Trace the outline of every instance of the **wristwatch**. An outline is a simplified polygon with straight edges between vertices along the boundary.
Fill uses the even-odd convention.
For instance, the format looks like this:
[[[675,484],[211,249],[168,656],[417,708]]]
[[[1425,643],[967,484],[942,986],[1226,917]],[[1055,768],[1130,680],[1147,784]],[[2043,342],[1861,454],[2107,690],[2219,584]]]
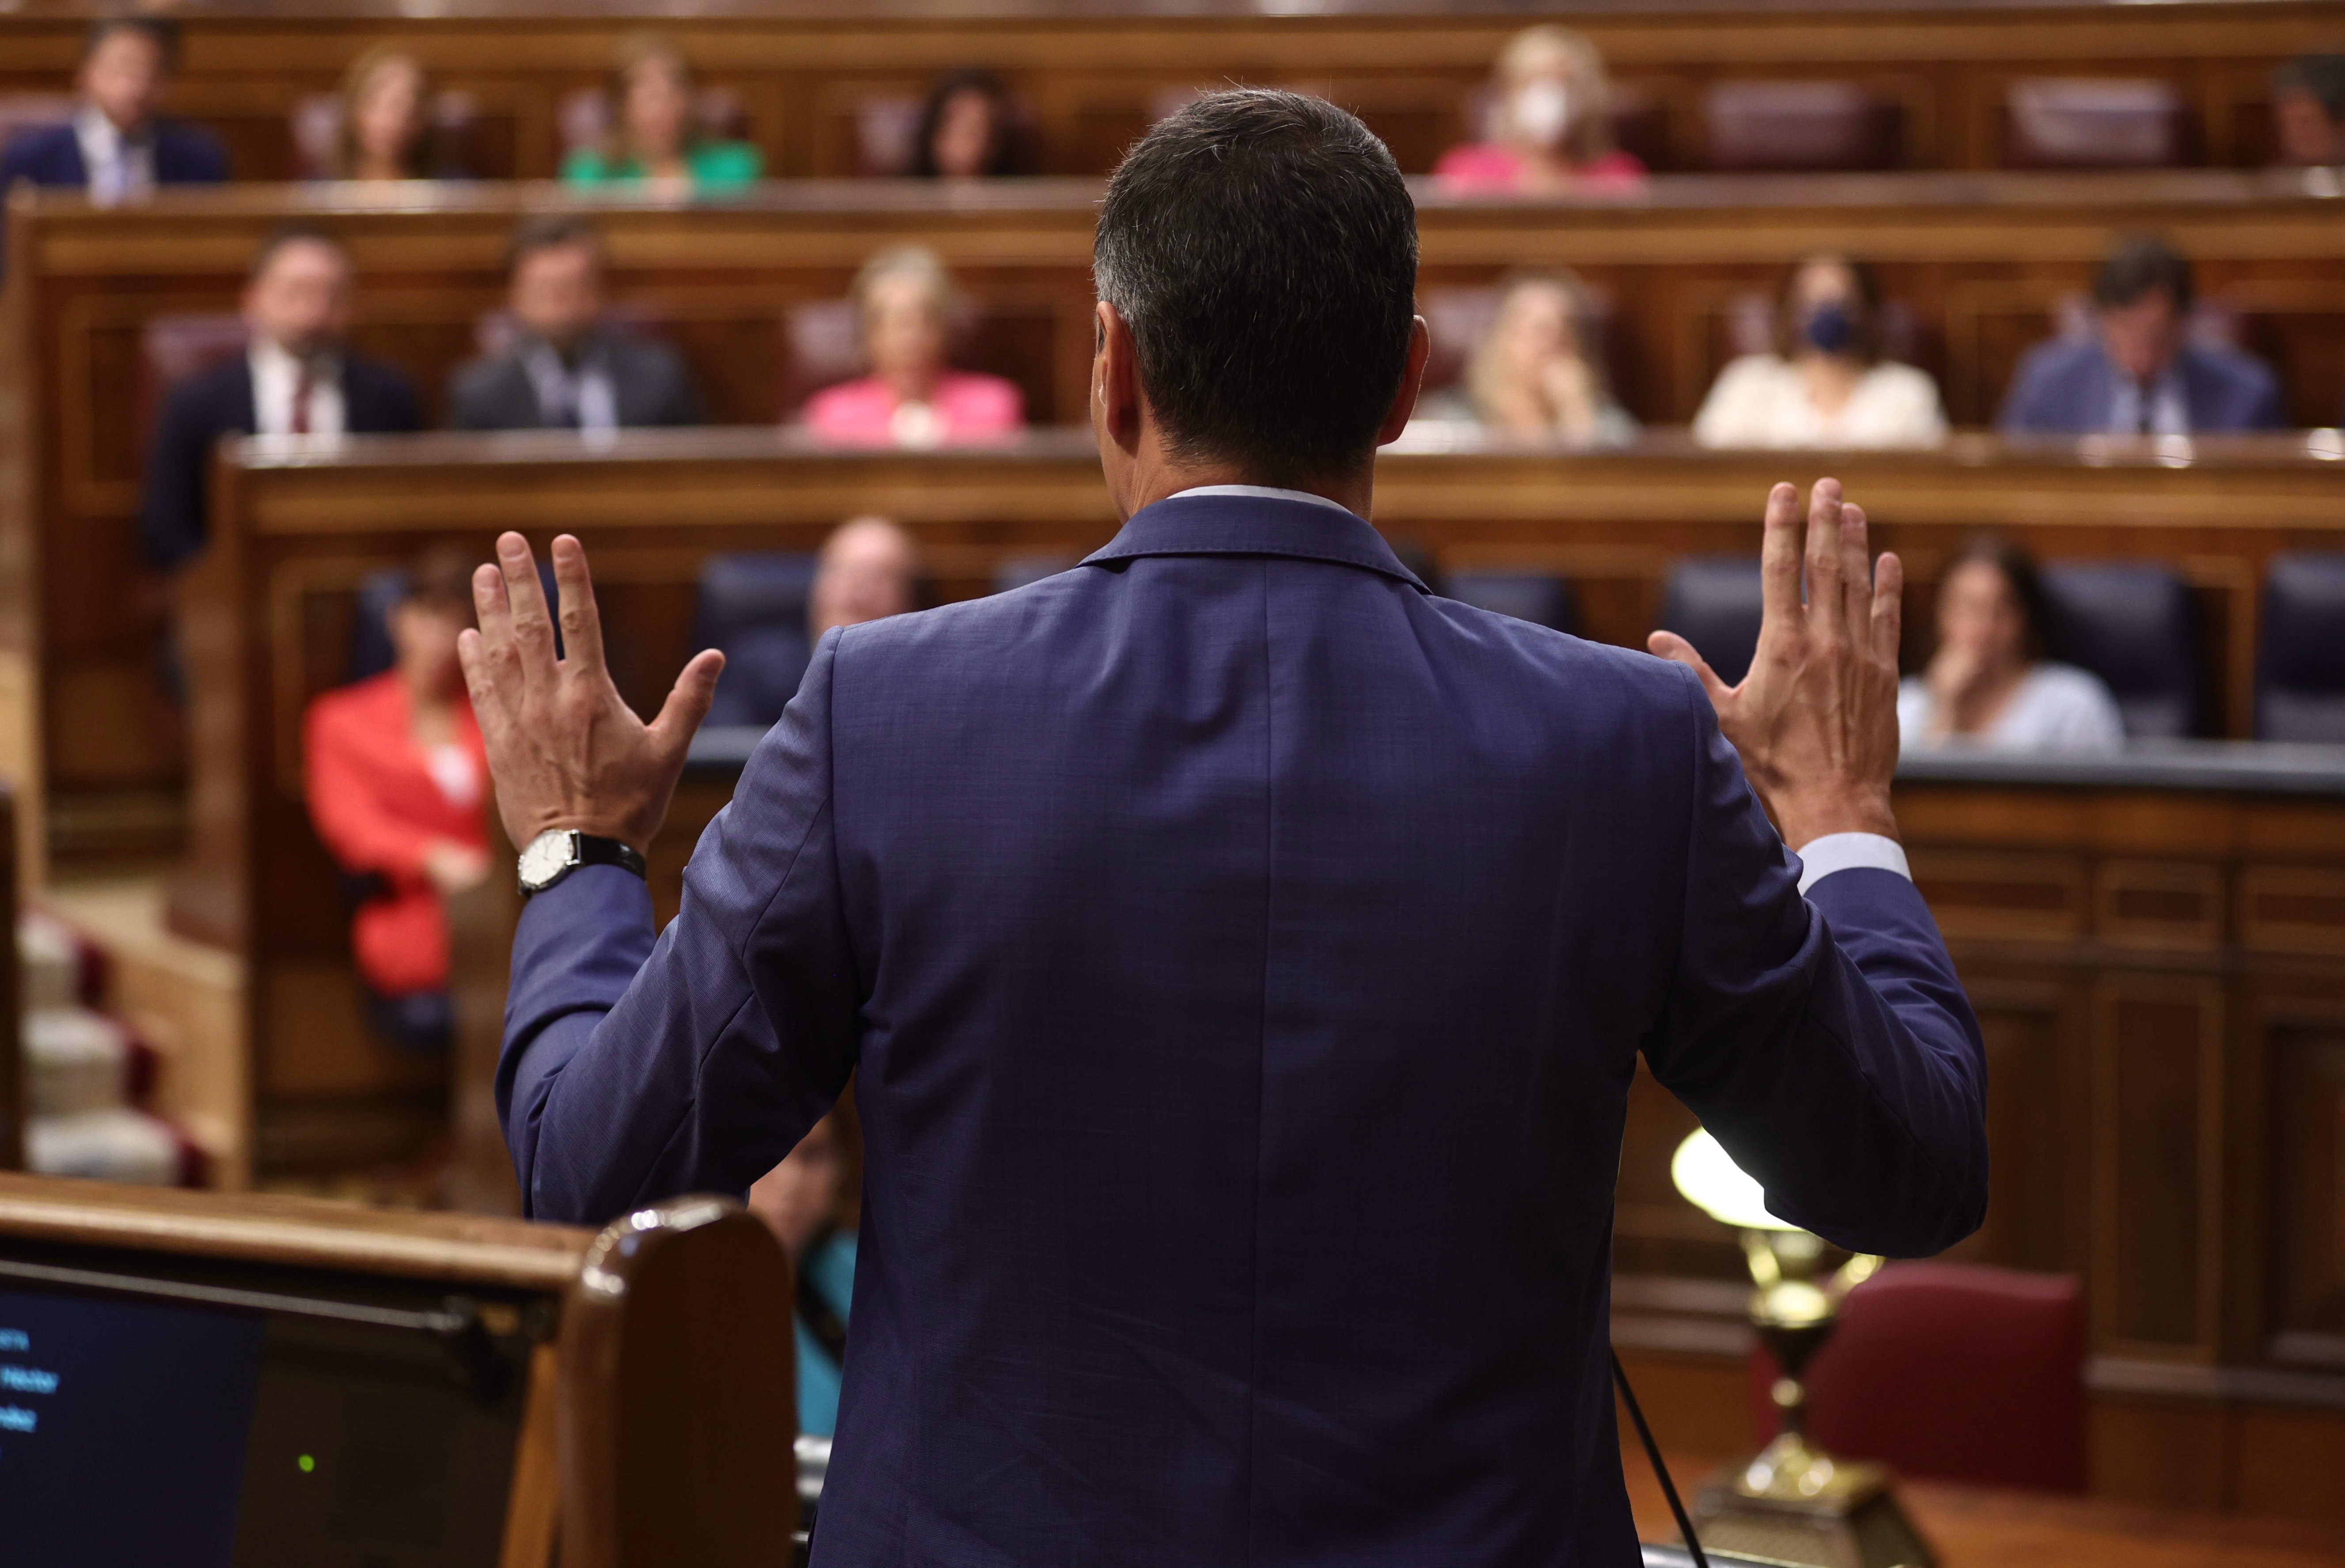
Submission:
[[[580,865],[616,865],[641,878],[647,875],[644,858],[636,850],[618,840],[566,829],[543,832],[518,855],[518,889],[524,898],[555,885]]]

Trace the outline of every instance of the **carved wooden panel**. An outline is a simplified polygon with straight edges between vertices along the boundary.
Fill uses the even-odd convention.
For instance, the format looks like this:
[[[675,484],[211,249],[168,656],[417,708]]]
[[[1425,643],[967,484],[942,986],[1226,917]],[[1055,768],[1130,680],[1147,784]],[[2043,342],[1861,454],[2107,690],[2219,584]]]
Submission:
[[[2249,947],[2282,952],[2345,955],[2345,871],[2320,867],[2258,865],[2246,868],[2240,875],[2241,940]]]
[[[1944,849],[1924,844],[1912,848],[1910,858],[1914,875],[1942,930],[1950,940],[1969,937],[2000,940],[2062,941],[2081,936],[2088,919],[2086,862],[2076,855]]]
[[[2272,1351],[2279,1360],[2345,1368],[2345,1009],[2312,1015],[2282,1013],[2267,1028],[2269,1125],[2267,1168],[2271,1206],[2270,1286]]]
[[[2221,944],[2225,932],[2222,868],[2211,863],[2117,859],[2100,862],[2094,871],[2095,933],[2106,941],[2127,946],[2210,950]]]
[[[1984,1228],[1951,1255],[1967,1260],[2039,1271],[2081,1273],[2086,1268],[2089,1162],[2081,1128],[2088,1122],[2088,995],[2081,985],[2024,977],[2007,964],[1982,975],[1972,969],[1964,974],[1964,987],[1977,1015],[1986,1052],[1991,1195]]]
[[[2223,997],[2215,982],[2121,973],[2103,978],[2095,999],[2093,1114],[2095,1240],[2091,1299],[2096,1347],[2212,1359],[2217,1338],[2220,1293]]]

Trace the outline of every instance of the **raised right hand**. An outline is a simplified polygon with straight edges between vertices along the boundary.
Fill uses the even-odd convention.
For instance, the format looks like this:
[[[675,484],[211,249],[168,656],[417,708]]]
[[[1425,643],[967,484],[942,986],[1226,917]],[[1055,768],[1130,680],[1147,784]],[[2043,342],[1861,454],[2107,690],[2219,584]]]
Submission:
[[[1795,849],[1828,834],[1855,831],[1897,836],[1889,790],[1900,749],[1896,709],[1903,568],[1894,553],[1869,561],[1864,513],[1843,501],[1840,481],[1823,478],[1811,491],[1803,555],[1807,594],[1803,603],[1798,491],[1792,484],[1777,484],[1768,499],[1762,550],[1763,608],[1761,634],[1750,672],[1739,685],[1727,686],[1683,637],[1658,631],[1648,640],[1650,652],[1692,667],[1713,703],[1721,730],[1739,752],[1744,771],[1788,844]]]

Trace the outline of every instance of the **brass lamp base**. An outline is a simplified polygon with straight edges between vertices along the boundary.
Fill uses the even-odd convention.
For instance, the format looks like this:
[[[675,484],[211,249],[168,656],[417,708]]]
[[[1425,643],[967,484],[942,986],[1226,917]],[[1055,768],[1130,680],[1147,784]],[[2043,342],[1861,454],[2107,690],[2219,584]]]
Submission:
[[[1834,1462],[1787,1431],[1745,1464],[1721,1471],[1705,1485],[1691,1512],[1704,1548],[1812,1568],[1934,1568],[1936,1558],[1894,1500],[1886,1469],[1869,1463]]]

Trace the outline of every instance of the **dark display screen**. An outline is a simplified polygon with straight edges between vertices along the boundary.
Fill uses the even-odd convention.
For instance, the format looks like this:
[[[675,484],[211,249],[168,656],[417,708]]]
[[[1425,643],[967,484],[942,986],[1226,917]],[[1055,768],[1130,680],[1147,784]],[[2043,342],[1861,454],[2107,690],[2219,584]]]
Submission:
[[[251,1310],[37,1287],[0,1289],[0,1568],[492,1568],[499,1558],[524,1391],[515,1348],[459,1350],[447,1333],[357,1320],[335,1304]]]
[[[234,1550],[247,1451],[259,1380],[265,1329],[260,1314],[0,1290],[0,1561],[22,1568],[89,1568],[97,1564],[174,1564],[190,1568],[228,1568]]]

